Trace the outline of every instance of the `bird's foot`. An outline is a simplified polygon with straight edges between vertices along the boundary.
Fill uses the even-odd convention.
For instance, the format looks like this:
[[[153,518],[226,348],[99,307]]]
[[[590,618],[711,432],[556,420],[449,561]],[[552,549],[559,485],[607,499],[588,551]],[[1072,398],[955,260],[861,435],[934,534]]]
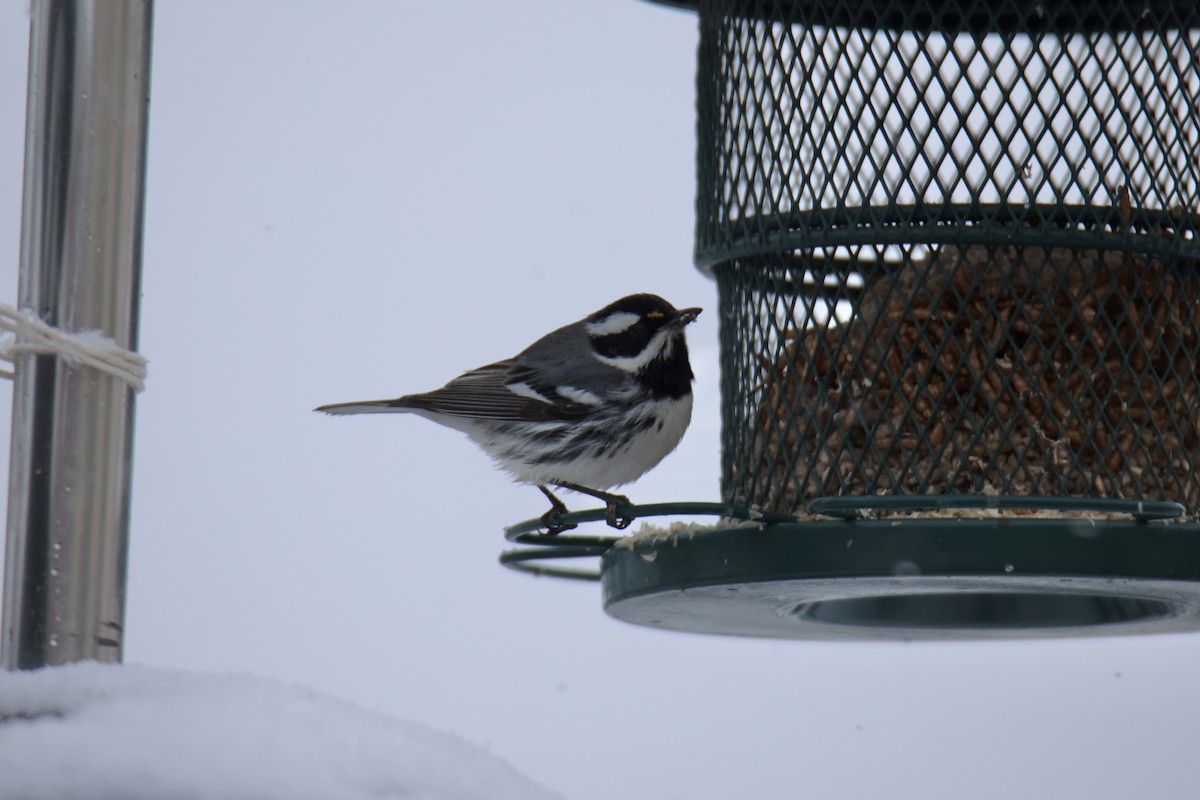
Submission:
[[[554,536],[560,533],[578,527],[573,523],[563,523],[559,521],[561,514],[568,510],[565,504],[558,498],[544,485],[537,485],[551,503],[552,508],[540,517],[540,521],[546,527],[545,536]]]
[[[540,520],[546,529],[543,534],[546,536],[554,536],[577,527],[575,523],[560,523],[559,519],[561,512],[556,509],[551,509],[541,516]]]
[[[604,502],[606,507],[605,512],[605,521],[611,527],[621,530],[625,529],[634,521],[634,517],[618,517],[617,512],[618,506],[628,506],[632,504],[627,496],[602,491],[567,482],[555,482],[556,486],[592,496]],[[552,497],[547,489],[541,487],[548,497]]]
[[[608,525],[616,529],[622,530],[628,527],[634,521],[634,517],[617,517],[617,506],[627,506],[631,504],[629,498],[623,495],[609,495],[606,499],[606,511],[605,520]]]

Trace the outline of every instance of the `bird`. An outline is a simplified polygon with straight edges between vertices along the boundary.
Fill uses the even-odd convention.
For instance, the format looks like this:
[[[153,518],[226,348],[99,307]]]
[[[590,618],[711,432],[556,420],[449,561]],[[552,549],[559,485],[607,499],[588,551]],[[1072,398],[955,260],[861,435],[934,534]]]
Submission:
[[[550,332],[513,357],[468,371],[435,390],[388,399],[327,404],[314,409],[326,414],[412,413],[464,433],[502,468],[520,482],[537,486],[552,506],[540,519],[550,536],[577,526],[559,521],[567,508],[550,487],[586,494],[604,502],[606,524],[623,530],[633,519],[618,516],[618,507],[631,504],[627,496],[606,491],[636,481],[677,447],[691,420],[693,379],[684,330],[703,310],[697,307],[677,309],[657,294],[640,293],[625,296],[582,319]]]

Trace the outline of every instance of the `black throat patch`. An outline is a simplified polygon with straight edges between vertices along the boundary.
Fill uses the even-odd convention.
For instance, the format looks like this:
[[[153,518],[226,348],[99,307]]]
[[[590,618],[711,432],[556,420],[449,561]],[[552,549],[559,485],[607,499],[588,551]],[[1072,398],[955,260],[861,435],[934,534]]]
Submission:
[[[691,393],[691,383],[694,377],[689,362],[686,342],[680,334],[667,356],[661,356],[649,362],[638,374],[638,380],[651,394],[656,399],[679,399]]]

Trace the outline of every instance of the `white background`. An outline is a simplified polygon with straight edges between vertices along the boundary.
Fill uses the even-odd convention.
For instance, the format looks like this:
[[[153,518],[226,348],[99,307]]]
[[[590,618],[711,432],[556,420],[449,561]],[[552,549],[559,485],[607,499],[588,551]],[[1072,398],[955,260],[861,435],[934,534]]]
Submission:
[[[651,291],[708,310],[690,330],[698,394],[694,423],[680,450],[628,491],[636,502],[719,499],[715,287],[692,267],[695,16],[632,0],[513,2],[159,2],[156,7],[141,350],[152,360],[147,391],[139,397],[126,654],[129,663],[262,675],[295,682],[477,742],[568,798],[922,798],[1195,797],[1200,640],[1197,636],[1003,644],[813,644],[710,638],[642,630],[605,617],[595,585],[534,579],[497,566],[503,526],[544,511],[540,493],[511,483],[461,436],[420,419],[398,416],[333,419],[310,412],[320,403],[384,397],[432,388],[466,369],[513,354],[543,333],[633,291]],[[1,300],[15,301],[28,17],[20,2],[0,5],[0,254]]]

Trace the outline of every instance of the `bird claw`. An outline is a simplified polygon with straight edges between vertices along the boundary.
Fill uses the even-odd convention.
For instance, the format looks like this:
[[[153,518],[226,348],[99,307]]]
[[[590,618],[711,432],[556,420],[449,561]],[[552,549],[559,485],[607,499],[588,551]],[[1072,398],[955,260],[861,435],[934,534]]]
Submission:
[[[631,517],[617,517],[617,507],[620,505],[630,505],[630,500],[624,496],[613,496],[606,505],[605,521],[611,527],[620,530],[625,529],[631,525],[635,518]]]
[[[575,523],[564,523],[558,522],[563,509],[553,508],[541,516],[540,521],[546,529],[543,535],[548,536],[555,536],[565,531],[578,527]]]
[[[573,523],[563,523],[559,521],[561,514],[568,510],[565,504],[558,498],[544,485],[537,486],[551,503],[552,508],[541,516],[540,521],[546,527],[545,536],[555,536],[563,532],[578,527]]]

